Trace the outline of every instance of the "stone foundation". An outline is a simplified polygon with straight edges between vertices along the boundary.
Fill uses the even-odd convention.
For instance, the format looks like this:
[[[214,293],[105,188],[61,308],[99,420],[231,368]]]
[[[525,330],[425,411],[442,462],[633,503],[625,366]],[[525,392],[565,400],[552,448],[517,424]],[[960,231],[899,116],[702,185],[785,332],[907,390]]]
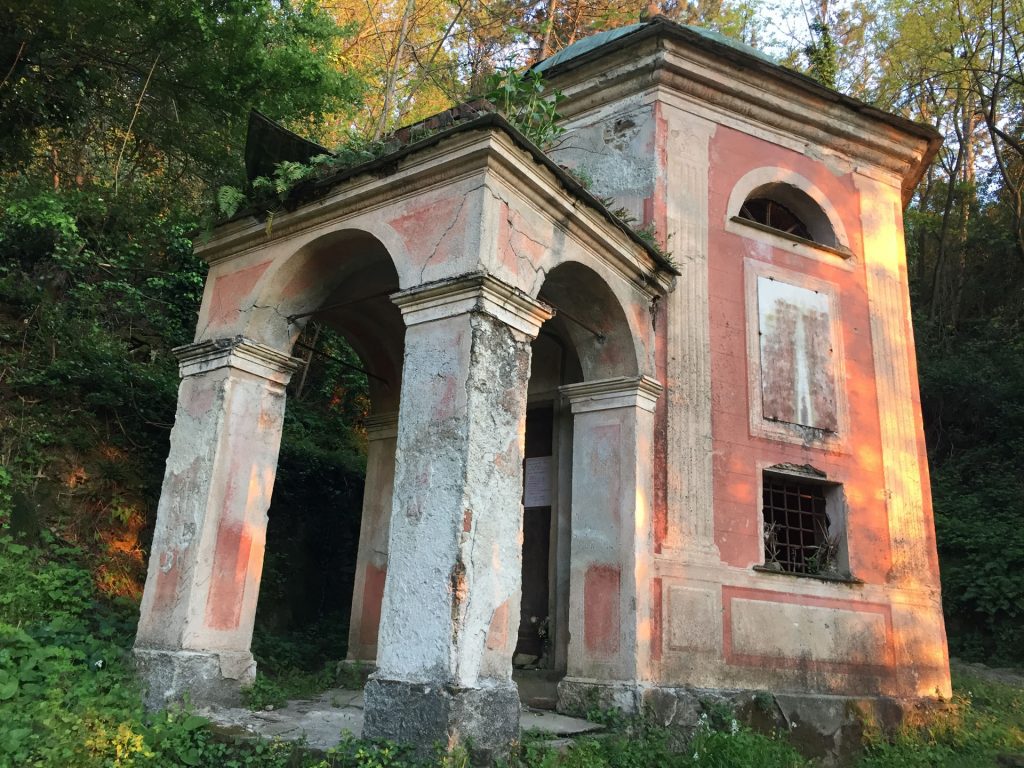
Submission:
[[[486,688],[460,689],[444,686],[371,678],[364,689],[365,714],[363,738],[386,739],[415,744],[421,754],[430,755],[436,743],[448,748],[461,744],[468,746],[473,764],[490,764],[497,757],[507,757],[511,746],[519,737],[520,700],[515,684],[501,684]]]
[[[614,681],[567,677],[558,682],[557,712],[580,717],[584,717],[589,710],[617,710],[627,714],[638,714],[642,708],[642,689],[638,683],[623,681]]]
[[[566,678],[558,686],[558,712],[582,717],[590,708],[617,709],[627,714],[643,713],[657,724],[677,732],[680,745],[690,738],[704,718],[710,720],[732,713],[736,721],[766,734],[783,733],[791,744],[807,758],[819,760],[825,766],[852,766],[859,756],[865,734],[873,732],[892,732],[915,713],[945,705],[941,699],[906,700],[887,697],[862,697],[768,692],[764,691],[660,687],[641,683],[611,682]]]
[[[228,652],[199,652],[180,650],[172,651],[135,648],[134,654],[137,671],[144,685],[144,704],[150,711],[188,700],[195,703],[235,706],[242,702],[241,690],[254,682],[256,674],[256,662],[250,653]]]

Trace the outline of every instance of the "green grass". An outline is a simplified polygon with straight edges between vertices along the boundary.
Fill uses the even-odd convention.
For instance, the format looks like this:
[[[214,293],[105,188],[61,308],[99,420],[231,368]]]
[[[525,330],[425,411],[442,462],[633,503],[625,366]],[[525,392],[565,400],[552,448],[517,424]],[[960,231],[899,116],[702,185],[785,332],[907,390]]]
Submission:
[[[954,674],[954,697],[944,710],[931,713],[906,726],[889,740],[875,736],[868,744],[858,768],[984,768],[998,766],[997,758],[1000,754],[1024,757],[1024,690],[986,680],[968,673]]]

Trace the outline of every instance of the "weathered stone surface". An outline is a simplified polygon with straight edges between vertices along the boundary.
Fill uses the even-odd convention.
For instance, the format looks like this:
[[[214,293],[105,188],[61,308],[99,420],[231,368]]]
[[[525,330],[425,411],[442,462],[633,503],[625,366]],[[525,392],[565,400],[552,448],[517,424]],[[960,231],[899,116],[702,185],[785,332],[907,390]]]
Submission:
[[[230,706],[241,703],[241,689],[255,681],[256,663],[249,653],[174,651],[135,648],[134,653],[137,671],[144,682],[144,704],[149,709],[158,709],[187,699],[192,702],[213,703]]]
[[[510,746],[519,736],[520,704],[515,684],[496,685],[485,688],[465,689],[371,678],[368,682],[364,694],[366,704],[363,737],[395,740],[416,744],[422,754],[428,754],[434,744],[448,745],[467,744],[475,763],[490,763],[496,757],[507,755]]]
[[[565,678],[558,685],[558,697],[557,712],[582,717],[589,711],[596,709],[605,710],[617,710],[627,714],[634,714],[641,710],[641,692],[637,684],[619,681],[602,681]]]
[[[873,728],[889,733],[905,721],[910,710],[927,704],[923,701],[907,702],[885,697],[853,697],[807,694],[774,694],[764,691],[654,687],[643,692],[644,708],[658,724],[676,731],[681,742],[690,737],[694,731],[709,719],[731,711],[737,721],[766,734],[782,733],[806,757],[817,760],[823,766],[852,766],[860,755],[865,731]]]

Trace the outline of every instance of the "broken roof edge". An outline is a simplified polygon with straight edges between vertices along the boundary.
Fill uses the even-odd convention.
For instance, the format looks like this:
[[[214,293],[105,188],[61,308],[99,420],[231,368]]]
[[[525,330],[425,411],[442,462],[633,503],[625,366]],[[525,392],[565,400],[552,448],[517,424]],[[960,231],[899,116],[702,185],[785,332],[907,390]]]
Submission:
[[[678,23],[659,14],[644,22],[620,28],[586,38],[534,65],[530,69],[541,72],[550,84],[557,87],[557,79],[560,75],[586,66],[611,53],[626,49],[650,39],[664,36],[693,46],[715,56],[719,56],[745,68],[754,69],[810,95],[838,105],[866,118],[886,125],[923,142],[924,147],[919,161],[909,165],[902,184],[903,204],[907,205],[915,189],[943,143],[942,134],[933,127],[886,111],[823,85],[813,78],[784,66],[749,46],[702,29]],[[601,38],[596,45],[583,45],[594,37]],[[576,54],[562,55],[577,46],[581,47]]]
[[[494,111],[456,123],[374,159],[336,171],[322,178],[301,182],[290,192],[286,202],[286,211],[292,212],[329,194],[332,189],[355,177],[387,170],[379,176],[388,176],[397,168],[391,168],[406,158],[437,145],[444,140],[469,131],[489,128],[500,130],[508,136],[517,147],[530,155],[532,160],[551,172],[565,191],[594,211],[646,252],[658,269],[674,276],[681,274],[675,265],[658,249],[638,234],[635,229],[624,222],[611,211],[564,168],[554,161],[498,112]],[[215,227],[210,242],[216,239],[216,230],[229,224],[251,218],[260,219],[260,212],[249,206]],[[203,250],[211,246],[204,245]]]

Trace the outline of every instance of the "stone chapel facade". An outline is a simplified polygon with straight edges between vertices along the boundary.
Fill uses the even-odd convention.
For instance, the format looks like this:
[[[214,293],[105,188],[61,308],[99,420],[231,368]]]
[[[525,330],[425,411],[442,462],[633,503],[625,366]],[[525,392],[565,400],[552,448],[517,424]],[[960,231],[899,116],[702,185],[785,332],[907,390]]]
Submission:
[[[538,656],[557,680],[559,707],[571,710],[593,700],[625,708],[705,689],[902,700],[951,695],[907,283],[901,212],[940,142],[937,133],[849,99],[712,34],[656,19],[582,41],[538,66],[563,94],[564,135],[546,157],[495,113],[461,121],[331,181],[315,199],[275,218],[272,230],[250,217],[226,223],[197,251],[211,264],[194,344],[178,349],[182,380],[135,649],[151,705],[189,694],[198,702],[229,699],[256,673],[250,646],[288,379],[300,364],[291,347],[310,316],[343,332],[372,375],[367,477],[349,643],[350,658],[376,664],[365,694],[366,734],[428,743],[472,740],[478,747],[500,749],[517,736],[519,700],[512,675],[515,652]],[[666,239],[671,261],[627,228],[578,179]]]

